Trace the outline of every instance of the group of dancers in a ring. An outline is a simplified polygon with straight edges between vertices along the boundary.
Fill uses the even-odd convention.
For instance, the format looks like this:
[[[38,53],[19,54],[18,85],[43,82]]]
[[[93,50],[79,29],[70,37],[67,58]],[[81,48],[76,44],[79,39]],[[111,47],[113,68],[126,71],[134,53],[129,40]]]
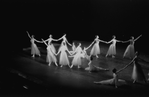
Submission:
[[[59,63],[60,67],[64,67],[62,66],[67,65],[71,68],[76,65],[79,69],[80,68],[81,62],[81,58],[85,58],[89,60],[88,67],[85,68],[85,70],[87,70],[90,72],[96,70],[109,70],[107,69],[106,69],[92,65],[91,64],[93,60],[93,56],[97,56],[95,57],[98,58],[98,54],[100,54],[100,49],[99,42],[107,43],[112,43],[110,46],[106,55],[106,57],[108,56],[112,56],[112,58],[114,58],[116,54],[116,42],[121,42],[123,43],[130,42],[130,43],[126,49],[123,56],[124,57],[132,58],[132,61],[127,65],[123,68],[117,71],[115,67],[113,70],[113,78],[109,80],[106,80],[98,82],[94,82],[94,83],[101,84],[114,84],[116,88],[117,87],[117,83],[120,81],[126,82],[124,80],[118,79],[118,78],[117,74],[121,71],[125,69],[131,64],[134,63],[132,75],[133,82],[142,81],[146,82],[146,80],[142,70],[140,64],[138,64],[138,58],[139,60],[137,53],[135,53],[134,49],[134,45],[135,41],[139,39],[142,35],[138,36],[135,40],[134,37],[131,37],[131,39],[127,41],[121,41],[116,39],[116,36],[113,36],[113,38],[111,41],[107,42],[99,39],[99,36],[97,35],[93,42],[87,47],[81,48],[81,43],[76,47],[74,43],[70,44],[67,40],[66,38],[66,34],[64,34],[61,38],[57,39],[53,39],[51,34],[47,40],[42,39],[41,41],[36,40],[33,35],[31,37],[27,31],[27,33],[28,35],[31,40],[31,51],[32,57],[35,57],[35,55],[39,55],[40,57],[40,52],[38,48],[34,42],[43,43],[47,46],[47,56],[46,60],[49,64],[49,67],[53,61],[57,67],[58,65],[56,56],[60,54]],[[60,41],[58,40],[62,40],[62,41],[57,53],[56,54],[56,50],[53,44],[52,45],[52,41]],[[92,45],[92,48],[90,52],[90,53],[89,57],[86,52]],[[68,58],[68,57],[72,57],[73,57],[72,63],[71,66]],[[72,50],[70,51],[68,50],[67,45],[67,44],[71,46],[72,48]],[[67,51],[69,54],[69,56],[68,56]]]

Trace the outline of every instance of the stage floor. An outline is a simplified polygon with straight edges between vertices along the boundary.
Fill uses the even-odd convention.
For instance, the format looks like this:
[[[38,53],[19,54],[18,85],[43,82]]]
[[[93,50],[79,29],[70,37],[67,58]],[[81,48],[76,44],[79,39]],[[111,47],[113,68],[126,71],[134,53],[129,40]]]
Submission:
[[[32,58],[30,54],[30,48],[24,49],[20,51],[16,52],[17,51],[12,51],[11,56],[7,61],[6,60],[4,64],[0,64],[2,65],[0,87],[1,85],[0,89],[2,92],[3,90],[2,95],[13,95],[43,95],[62,96],[66,95],[71,96],[75,95],[80,96],[98,96],[102,95],[103,96],[108,96],[121,95],[119,96],[132,95],[136,96],[141,95],[148,95],[149,84],[142,84],[138,83],[134,84],[132,82],[131,76],[132,70],[132,66],[128,67],[126,70],[122,71],[119,75],[120,78],[126,80],[127,84],[121,84],[117,89],[113,86],[107,85],[99,85],[92,83],[95,81],[99,81],[112,78],[112,70],[114,67],[118,69],[122,68],[132,60],[124,58],[123,60],[122,55],[125,49],[117,49],[117,54],[116,58],[107,57],[106,59],[105,55],[108,48],[107,46],[101,46],[101,54],[100,54],[98,59],[94,58],[94,64],[101,67],[108,69],[110,70],[108,71],[102,71],[89,73],[83,69],[88,66],[87,65],[88,61],[85,59],[82,60],[82,65],[80,69],[79,70],[76,66],[71,69],[67,66],[62,67],[57,67],[53,64],[52,63],[50,67],[46,62],[46,49],[42,47],[40,48],[39,48],[41,52],[41,57],[36,56],[35,58]],[[140,57],[145,60],[140,62],[140,63],[142,67],[145,74],[146,78],[149,78],[147,74],[149,70],[149,61],[147,55],[141,53]],[[56,45],[57,50],[58,49],[58,45]],[[73,58],[70,58],[70,63],[72,59]],[[90,49],[88,52],[89,53]]]

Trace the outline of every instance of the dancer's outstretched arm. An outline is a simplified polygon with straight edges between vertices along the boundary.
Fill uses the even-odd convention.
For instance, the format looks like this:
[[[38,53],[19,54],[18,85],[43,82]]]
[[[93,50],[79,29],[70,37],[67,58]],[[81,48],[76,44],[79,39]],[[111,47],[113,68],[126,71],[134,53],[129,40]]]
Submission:
[[[29,31],[26,31],[29,38],[31,39],[31,37],[29,33],[27,32]]]
[[[122,43],[125,43],[130,42],[130,39],[126,41],[122,41]]]
[[[108,42],[106,43],[108,44],[112,42],[113,40],[113,39]]]
[[[94,40],[89,46],[84,49],[86,50],[88,49],[94,44],[95,40]]]
[[[135,41],[139,39],[142,35],[139,36],[135,39],[133,40]]]
[[[115,40],[118,42],[122,42],[123,44],[123,41],[119,40]]]
[[[42,39],[43,43],[47,46],[49,45]]]
[[[58,39],[53,39],[52,37],[52,41],[58,41]]]
[[[130,65],[133,63],[137,56],[136,56],[132,59],[132,61],[128,63],[130,64],[128,64],[121,69],[116,72],[118,73],[125,69]]]
[[[35,41],[39,43],[43,43],[43,41],[39,41],[34,38]]]
[[[49,41],[50,38],[47,39],[43,41],[45,41],[45,42]]]
[[[57,39],[57,41],[61,40],[62,39],[67,35],[65,33],[61,38]]]
[[[100,40],[100,42],[107,43],[107,41]]]
[[[73,45],[69,43],[67,39],[66,38],[66,43],[67,41],[68,45],[72,46]]]

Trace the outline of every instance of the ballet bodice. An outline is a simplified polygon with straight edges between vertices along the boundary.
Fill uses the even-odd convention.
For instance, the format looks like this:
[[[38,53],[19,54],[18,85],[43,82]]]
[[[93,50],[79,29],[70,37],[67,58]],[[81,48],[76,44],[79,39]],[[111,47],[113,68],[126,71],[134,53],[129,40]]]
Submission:
[[[115,40],[117,39],[112,39],[112,44],[115,45],[117,41]]]
[[[114,83],[117,83],[118,80],[117,75],[118,74],[114,73],[113,74]]]
[[[130,42],[131,45],[134,45],[134,40],[131,39]]]
[[[49,38],[48,40],[48,44],[51,44],[52,40],[52,38]]]
[[[31,43],[34,43],[35,39],[33,38],[31,38],[30,42],[31,40]]]

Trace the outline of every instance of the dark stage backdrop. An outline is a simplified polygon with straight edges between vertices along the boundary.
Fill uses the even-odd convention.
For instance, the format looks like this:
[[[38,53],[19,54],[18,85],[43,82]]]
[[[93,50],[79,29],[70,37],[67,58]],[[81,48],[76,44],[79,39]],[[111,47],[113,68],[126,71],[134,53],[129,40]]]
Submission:
[[[1,38],[5,37],[7,41],[5,41],[14,47],[15,49],[28,46],[30,44],[27,35],[25,31],[29,31],[30,34],[34,34],[36,39],[44,38],[44,39],[48,38],[49,34],[52,34],[54,38],[60,38],[65,32],[69,41],[77,40],[90,42],[94,40],[95,35],[99,35],[102,40],[109,41],[112,37],[112,35],[116,35],[118,40],[128,40],[132,36],[136,37],[141,34],[144,36],[135,44],[143,51],[148,50],[148,34],[149,30],[148,29],[149,17],[148,13],[149,13],[149,0],[1,0],[0,2],[1,8],[2,30]],[[6,47],[10,45],[5,44]]]

